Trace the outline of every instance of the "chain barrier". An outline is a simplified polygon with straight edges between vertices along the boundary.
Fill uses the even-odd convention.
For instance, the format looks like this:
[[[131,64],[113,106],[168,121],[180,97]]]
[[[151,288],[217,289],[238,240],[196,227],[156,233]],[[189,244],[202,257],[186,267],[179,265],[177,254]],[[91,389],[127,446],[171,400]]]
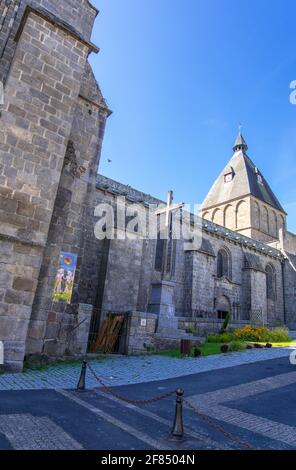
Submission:
[[[108,393],[121,400],[130,404],[148,404],[160,401],[176,394],[176,391],[174,390],[150,399],[135,400],[129,399],[116,393],[113,389],[107,386],[103,381],[96,373],[93,369],[88,363],[87,366],[90,371],[96,380],[102,385],[103,389],[106,393]]]
[[[216,430],[223,434],[234,442],[244,447],[245,449],[250,450],[257,450],[252,445],[247,442],[243,441],[237,436],[228,431],[227,431],[221,426],[217,424],[210,418],[206,415],[200,411],[188,401],[189,400],[184,399],[184,403],[192,410],[205,422],[211,427]]]
[[[179,402],[179,410],[176,409],[175,421],[174,423],[172,434],[178,437],[183,436],[182,407],[182,403],[186,404],[188,408],[195,412],[202,420],[212,428],[224,435],[224,436],[248,450],[255,450],[257,449],[250,444],[242,440],[237,436],[230,432],[225,430],[223,427],[217,424],[209,417],[200,411],[187,400],[183,398],[183,390],[180,389],[171,391],[161,395],[148,399],[133,400],[116,393],[111,387],[107,386],[101,378],[97,374],[90,364],[89,364],[84,361],[80,380],[78,386],[78,390],[85,390],[85,377],[86,369],[87,367],[96,380],[102,387],[104,392],[111,395],[120,400],[130,404],[149,404],[160,401],[163,399],[169,398],[177,393],[177,405]],[[178,427],[177,432],[174,428]],[[178,423],[178,416],[180,421]]]

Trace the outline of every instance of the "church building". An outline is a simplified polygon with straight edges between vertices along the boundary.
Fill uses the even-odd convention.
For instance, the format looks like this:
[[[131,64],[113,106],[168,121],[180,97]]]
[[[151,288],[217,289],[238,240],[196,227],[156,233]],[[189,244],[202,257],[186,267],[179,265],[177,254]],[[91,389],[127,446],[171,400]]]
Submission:
[[[249,157],[248,146],[240,132],[235,142],[232,157],[213,185],[198,215],[188,215],[187,226],[199,226],[199,244],[190,244],[183,236],[175,238],[175,221],[183,210],[181,206],[173,206],[170,192],[168,204],[152,196],[98,174],[100,157],[106,122],[110,112],[88,61],[89,54],[100,51],[91,41],[92,28],[98,12],[88,0],[3,0],[0,5],[0,78],[4,91],[4,104],[0,108],[0,338],[4,345],[5,367],[9,370],[22,370],[24,360],[33,357],[48,358],[71,357],[100,352],[145,353],[175,346],[183,338],[201,337],[219,328],[226,316],[230,315],[230,325],[259,324],[296,326],[296,235],[287,231],[287,215],[260,170]],[[144,236],[138,228],[130,229],[130,216],[116,221],[112,238],[96,236],[96,228],[102,216],[97,207],[108,206],[118,213],[118,199],[126,201],[126,214],[136,203],[148,220],[151,206],[157,215],[156,237]],[[166,237],[157,225],[166,217]],[[130,237],[121,236],[130,231]]]

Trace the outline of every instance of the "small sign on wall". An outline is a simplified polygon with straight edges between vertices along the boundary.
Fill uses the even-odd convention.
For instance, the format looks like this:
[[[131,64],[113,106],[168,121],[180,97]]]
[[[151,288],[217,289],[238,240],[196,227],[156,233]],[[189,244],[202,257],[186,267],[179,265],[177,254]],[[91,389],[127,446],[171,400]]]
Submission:
[[[147,325],[147,320],[145,319],[141,319],[141,327],[146,327]]]
[[[53,295],[52,297],[54,301],[61,301],[71,303],[72,294],[73,290],[75,273],[76,269],[77,261],[77,255],[72,253],[65,252],[61,252],[60,255],[59,266],[56,277]]]

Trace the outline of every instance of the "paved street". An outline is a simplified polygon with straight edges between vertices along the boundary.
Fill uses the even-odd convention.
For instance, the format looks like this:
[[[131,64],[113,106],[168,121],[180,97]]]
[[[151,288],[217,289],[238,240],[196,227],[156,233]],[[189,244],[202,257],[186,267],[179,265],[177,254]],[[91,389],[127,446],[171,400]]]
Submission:
[[[184,408],[184,421],[186,437],[183,443],[175,443],[168,438],[174,415],[174,396],[148,405],[125,403],[110,395],[106,395],[98,388],[79,393],[69,390],[1,390],[0,395],[0,449],[179,449],[244,449],[247,445],[259,449],[296,449],[296,367],[291,365],[286,354],[285,356],[238,365],[161,380],[116,387],[115,392],[131,399],[145,399],[163,394],[180,386],[184,388],[187,403]],[[196,414],[189,406],[197,407],[203,414],[203,418]],[[235,435],[235,442],[224,432]],[[224,434],[218,430],[217,426],[223,428]],[[208,422],[209,417],[213,423]]]
[[[277,358],[288,357],[295,346],[291,348],[255,349],[242,352],[222,354],[198,358],[189,358],[181,359],[164,356],[153,355],[149,356],[116,356],[103,358],[92,362],[93,368],[103,378],[105,383],[111,386],[115,386],[155,381],[210,371]],[[0,375],[0,390],[23,390],[30,389],[34,390],[45,389],[72,389],[76,387],[81,367],[80,363],[74,364],[56,364],[42,370],[29,370],[22,374],[10,374]],[[87,384],[89,388],[98,386],[96,380],[88,373]]]

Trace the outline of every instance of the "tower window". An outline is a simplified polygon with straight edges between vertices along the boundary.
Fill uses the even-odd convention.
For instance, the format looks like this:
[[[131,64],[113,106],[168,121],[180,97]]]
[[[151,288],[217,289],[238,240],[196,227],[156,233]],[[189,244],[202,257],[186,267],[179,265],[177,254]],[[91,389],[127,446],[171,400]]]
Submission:
[[[227,183],[232,181],[233,179],[233,172],[231,172],[224,175],[224,182]]]
[[[259,184],[263,185],[263,180],[261,175],[259,173],[257,176],[257,180]]]
[[[231,278],[231,259],[230,254],[227,250],[223,248],[223,249],[219,250],[217,257],[217,277],[219,278],[226,277]]]
[[[274,268],[271,264],[268,264],[265,269],[266,275],[266,286],[267,298],[273,300],[277,299],[276,298],[276,274]]]

